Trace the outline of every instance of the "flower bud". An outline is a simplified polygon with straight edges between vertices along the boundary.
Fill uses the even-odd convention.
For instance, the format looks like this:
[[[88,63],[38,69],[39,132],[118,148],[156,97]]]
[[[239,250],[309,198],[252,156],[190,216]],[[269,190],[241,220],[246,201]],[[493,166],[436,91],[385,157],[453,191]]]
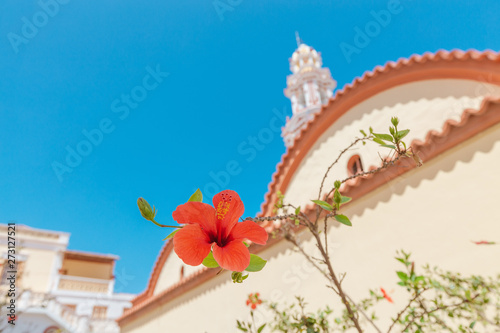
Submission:
[[[153,221],[155,217],[156,213],[156,211],[154,208],[152,209],[148,202],[144,199],[143,198],[139,198],[137,201],[138,206],[142,216],[146,219],[150,221]]]
[[[341,182],[338,180],[334,182],[334,185],[336,189],[339,189],[341,185]]]
[[[397,126],[399,123],[399,119],[396,117],[392,117],[391,119],[391,123],[395,126]]]
[[[232,273],[231,276],[233,283],[241,283],[250,275],[243,275],[243,273],[241,272],[236,272],[236,271]]]
[[[342,199],[342,197],[339,191],[337,190],[335,190],[334,195],[334,201],[337,203],[341,203]]]

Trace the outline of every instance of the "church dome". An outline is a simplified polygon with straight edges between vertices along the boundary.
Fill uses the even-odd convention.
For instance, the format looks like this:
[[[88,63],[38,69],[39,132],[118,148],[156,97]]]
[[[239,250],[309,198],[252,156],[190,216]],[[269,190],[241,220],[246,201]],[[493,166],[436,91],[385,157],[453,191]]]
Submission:
[[[289,59],[290,65],[290,70],[295,74],[304,71],[310,70],[314,68],[321,68],[322,62],[321,54],[319,53],[313,48],[305,44],[301,43],[292,55],[293,56]]]

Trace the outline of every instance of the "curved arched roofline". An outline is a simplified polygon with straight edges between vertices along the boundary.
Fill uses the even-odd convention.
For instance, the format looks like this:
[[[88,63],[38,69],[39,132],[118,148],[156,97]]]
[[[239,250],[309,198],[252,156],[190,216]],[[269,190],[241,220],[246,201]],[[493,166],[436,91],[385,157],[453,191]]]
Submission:
[[[382,92],[403,84],[425,80],[444,79],[461,79],[478,81],[490,84],[500,85],[500,54],[489,50],[481,52],[476,50],[462,51],[458,50],[446,51],[441,50],[435,53],[426,53],[422,55],[413,55],[408,59],[402,58],[395,62],[388,62],[383,66],[378,66],[371,72],[365,72],[361,78],[355,78],[351,84],[347,84],[332,97],[327,105],[323,106],[320,112],[304,127],[292,146],[288,148],[277,167],[264,199],[259,216],[265,216],[272,215],[272,209],[277,200],[277,192],[285,193],[292,178],[305,156],[321,136],[341,117],[358,104]]]

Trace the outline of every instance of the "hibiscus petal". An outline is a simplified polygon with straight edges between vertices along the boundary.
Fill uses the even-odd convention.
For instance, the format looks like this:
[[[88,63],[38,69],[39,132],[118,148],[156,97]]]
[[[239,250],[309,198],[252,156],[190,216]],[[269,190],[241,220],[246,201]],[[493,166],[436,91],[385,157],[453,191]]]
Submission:
[[[233,241],[228,243],[223,247],[219,247],[216,243],[213,248],[213,254],[214,258],[222,268],[231,271],[236,271],[241,272],[247,268],[250,262],[250,255],[248,250],[246,246],[240,241]]]
[[[258,244],[265,245],[268,239],[268,234],[265,229],[260,226],[252,221],[245,221],[236,224],[232,229],[229,238],[231,240],[239,240],[248,239],[253,242]]]
[[[215,209],[209,205],[204,203],[198,202],[188,202],[178,206],[172,215],[174,220],[181,224],[191,224],[195,223],[200,225],[205,232],[212,234],[216,234],[215,217]]]
[[[200,265],[206,256],[210,253],[211,247],[210,241],[208,237],[198,224],[189,224],[177,231],[173,238],[174,250],[175,252],[182,261],[187,265],[196,266]]]
[[[230,190],[226,190],[216,194],[213,198],[213,204],[216,210],[216,214],[218,222],[218,231],[222,236],[222,238],[226,238],[229,234],[231,230],[238,221],[239,218],[243,215],[244,211],[244,206],[239,196],[235,191]]]

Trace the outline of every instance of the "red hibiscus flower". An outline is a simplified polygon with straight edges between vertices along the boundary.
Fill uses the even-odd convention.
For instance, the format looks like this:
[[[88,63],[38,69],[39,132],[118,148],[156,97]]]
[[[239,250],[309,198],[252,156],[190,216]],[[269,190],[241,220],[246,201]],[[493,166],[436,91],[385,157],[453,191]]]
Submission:
[[[258,304],[259,306],[262,302],[263,301],[259,299],[259,293],[254,293],[256,294],[250,293],[246,302],[246,305],[251,307],[251,309],[255,310],[257,306]]]
[[[383,297],[391,303],[394,303],[392,299],[386,292],[383,288],[380,288],[381,291],[383,295]]]
[[[269,235],[262,227],[251,221],[238,222],[244,211],[244,206],[238,194],[234,191],[226,190],[219,193],[213,197],[213,206],[200,202],[188,202],[177,207],[173,214],[173,219],[179,223],[186,225],[177,232],[173,238],[174,250],[181,260],[188,265],[196,266],[201,264],[204,259],[212,249],[214,258],[221,267],[228,270],[241,272],[247,268],[250,262],[250,255],[248,249],[243,243],[244,238],[263,246],[267,241]]]

